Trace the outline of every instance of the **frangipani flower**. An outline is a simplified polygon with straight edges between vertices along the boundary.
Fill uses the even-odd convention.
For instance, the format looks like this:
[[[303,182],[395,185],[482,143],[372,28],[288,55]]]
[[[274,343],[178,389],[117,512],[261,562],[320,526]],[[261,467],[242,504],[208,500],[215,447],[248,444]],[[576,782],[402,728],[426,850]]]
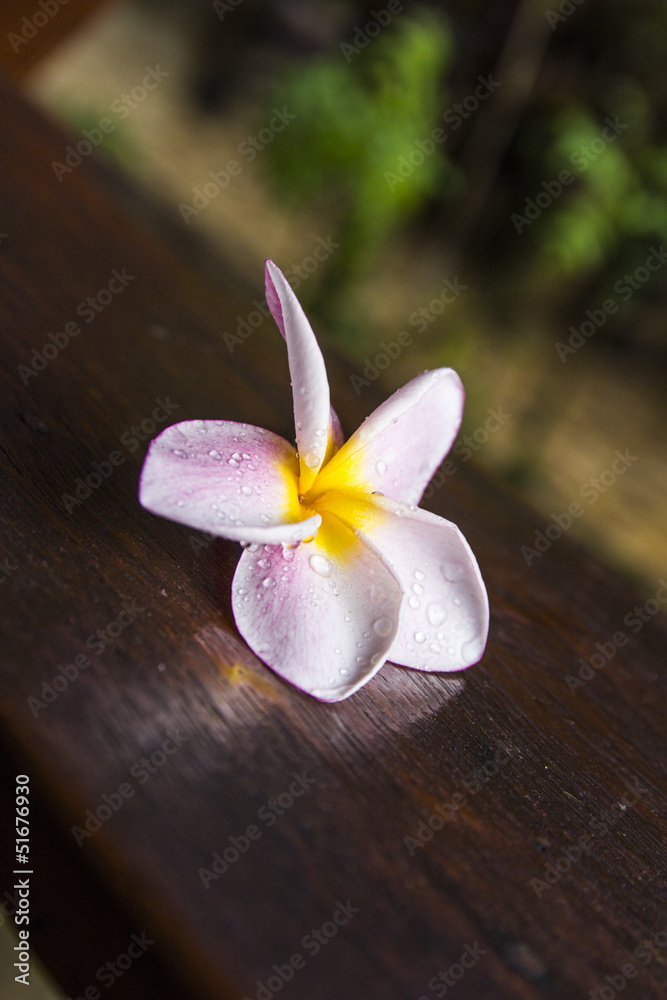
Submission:
[[[150,445],[141,476],[140,501],[149,511],[219,536],[243,542],[244,548],[232,584],[232,607],[238,629],[254,653],[282,677],[322,701],[335,702],[348,697],[371,678],[386,661],[424,671],[456,671],[480,660],[488,632],[488,599],[475,557],[456,525],[416,506],[425,488],[451,446],[460,425],[464,395],[458,374],[447,368],[422,373],[399,390],[370,415],[346,443],[332,407],[324,361],[311,326],[283,274],[273,262],[266,261],[266,302],[286,341],[293,391],[297,449],[271,431],[244,424],[216,420],[186,421],[167,428]]]

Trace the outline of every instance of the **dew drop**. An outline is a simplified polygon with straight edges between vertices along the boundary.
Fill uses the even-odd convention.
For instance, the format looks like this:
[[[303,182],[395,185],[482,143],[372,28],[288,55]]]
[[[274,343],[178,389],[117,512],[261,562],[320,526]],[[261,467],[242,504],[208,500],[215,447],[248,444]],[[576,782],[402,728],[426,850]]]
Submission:
[[[411,586],[414,593],[420,596],[424,594],[424,587],[419,583],[415,583]]]
[[[410,607],[415,610],[419,609],[421,605],[419,598],[415,596],[411,596],[408,602]]]
[[[231,457],[237,461],[241,462],[242,458],[242,454],[237,451],[233,453]]]
[[[414,637],[415,641],[416,642],[420,644],[426,641],[426,637],[425,633],[424,633],[420,631],[420,632],[415,633]]]
[[[235,468],[238,468],[240,464],[238,460],[232,457],[229,459],[227,464]]]
[[[431,651],[435,653],[439,653],[441,650],[441,648],[439,644],[434,642],[435,643],[431,643],[429,647]]]
[[[257,561],[257,566],[263,569],[268,569],[271,565],[271,561],[266,558],[262,558]]]
[[[208,452],[208,456],[213,459],[216,460],[221,460],[222,456],[220,452],[214,449]]]
[[[429,604],[427,611],[427,617],[430,624],[434,627],[438,627],[447,619],[447,613],[445,607],[438,602]]]
[[[276,585],[276,581],[272,576],[268,576],[262,580],[262,586],[265,588],[270,590],[275,589]]]
[[[305,463],[308,467],[312,469],[317,467],[319,463],[319,457],[313,452],[309,452],[304,458]]]
[[[341,668],[339,672],[341,676],[346,677],[350,676],[350,672],[349,670],[345,668]]]
[[[179,507],[183,507],[184,505],[184,501],[182,500],[178,500],[177,502],[177,506]]]
[[[182,449],[172,449],[172,453],[177,457],[183,459],[187,459],[189,454]]]
[[[378,618],[373,624],[373,629],[380,637],[387,637],[393,630],[394,626],[392,621],[387,618]]]
[[[271,519],[270,515],[266,514],[267,513],[262,513],[260,516],[260,520],[263,524],[267,525],[270,523]]]
[[[460,606],[462,602],[460,598],[456,597],[453,602],[456,606]]]
[[[315,573],[322,577],[327,578],[331,575],[332,569],[330,562],[325,557],[317,555],[311,556],[309,561],[311,567]]]
[[[347,615],[346,615],[344,619],[345,622],[348,623],[352,621],[352,620],[351,616]]]
[[[240,491],[243,495],[247,496],[252,495],[252,488],[246,485],[241,487]]]
[[[442,566],[442,573],[447,580],[451,582],[455,582],[461,579],[464,575],[464,566],[454,563],[452,564],[446,564]]]
[[[357,656],[355,661],[359,664],[362,664],[366,662],[366,657],[362,656]]]
[[[382,476],[386,473],[387,469],[386,464],[382,461],[377,461],[375,468],[378,475]]]

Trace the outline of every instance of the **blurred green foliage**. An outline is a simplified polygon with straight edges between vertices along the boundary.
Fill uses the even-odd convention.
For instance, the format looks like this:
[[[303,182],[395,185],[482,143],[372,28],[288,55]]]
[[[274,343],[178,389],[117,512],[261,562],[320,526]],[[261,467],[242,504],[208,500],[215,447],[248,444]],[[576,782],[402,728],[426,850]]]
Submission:
[[[397,184],[391,184],[386,175],[396,171],[400,158],[413,152],[415,142],[431,133],[443,100],[442,79],[451,55],[451,37],[443,21],[430,11],[417,9],[412,17],[402,17],[359,50],[350,47],[345,56],[338,47],[331,55],[305,65],[282,80],[270,96],[271,105],[286,106],[297,118],[290,124],[289,141],[274,143],[266,152],[271,185],[279,197],[294,204],[310,203],[324,209],[337,225],[336,239],[343,245],[330,261],[319,301],[322,309],[339,328],[346,323],[336,304],[342,301],[341,292],[371,264],[389,235],[414,214],[428,197],[447,186],[448,163],[439,151]]]
[[[510,287],[517,302],[525,290],[544,289],[562,314],[577,314],[584,302],[608,293],[618,276],[643,264],[651,245],[667,240],[667,89],[663,82],[667,58],[667,5],[650,0],[629,11],[621,0],[589,0],[570,16],[545,21],[546,11],[559,5],[514,6],[502,0],[493,0],[484,21],[478,5],[452,0],[446,6],[448,19],[430,7],[409,7],[361,47],[358,33],[320,59],[302,64],[277,83],[268,97],[298,114],[285,140],[271,145],[264,160],[274,192],[284,201],[325,211],[342,246],[328,262],[313,307],[340,336],[352,328],[344,313],[348,290],[379,262],[389,239],[409,222],[448,244],[449,256],[475,268],[482,281],[500,291]],[[537,77],[521,96],[507,135],[494,146],[494,132],[503,126],[502,95],[471,114],[460,129],[393,184],[387,179],[442,122],[442,112],[451,100],[473,93],[479,73],[503,65],[504,48],[522,18],[532,18]],[[599,340],[621,327],[630,338],[630,318],[667,284],[667,275],[660,275],[621,309]],[[573,179],[546,204],[545,189],[566,169]],[[539,194],[540,211],[521,226],[514,221]],[[484,170],[492,171],[491,184],[484,190]],[[465,201],[478,207],[465,215]]]

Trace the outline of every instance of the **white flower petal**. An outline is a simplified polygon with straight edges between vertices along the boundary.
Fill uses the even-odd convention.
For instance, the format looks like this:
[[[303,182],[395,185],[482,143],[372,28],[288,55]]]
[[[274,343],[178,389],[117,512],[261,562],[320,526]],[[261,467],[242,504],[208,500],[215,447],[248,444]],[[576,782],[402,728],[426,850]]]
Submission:
[[[398,632],[403,594],[400,586],[381,558],[335,518],[325,517],[316,539],[293,548],[278,546],[252,546],[243,552],[232,583],[232,603],[235,620],[241,634],[259,657],[286,680],[322,701],[335,702],[346,698],[370,679],[383,664]]]
[[[300,490],[303,494],[309,489],[326,458],[330,457],[340,441],[338,418],[331,412],[329,387],[324,360],[312,328],[299,302],[280,269],[268,259],[265,266],[266,301],[286,341],[293,394],[296,435],[300,466]]]
[[[294,448],[278,435],[254,426],[232,422],[195,420],[172,425],[155,438],[151,444],[142,469],[139,498],[143,506],[152,512],[190,526],[228,539],[270,543],[295,542],[317,533],[321,519],[317,514],[304,519],[305,513],[298,500],[298,464]]]
[[[348,488],[370,493],[377,491],[409,503],[418,503],[425,488],[452,445],[460,426],[465,393],[456,371],[447,368],[423,373],[406,384],[375,410],[333,457],[322,471],[316,485],[319,493],[331,489],[340,489],[345,480]]]
[[[400,630],[387,658],[397,664],[427,671],[450,671],[463,669],[477,662],[483,654],[488,634],[489,610],[487,593],[475,558],[467,542],[456,525],[424,510],[380,496],[370,496],[365,499],[330,495],[326,502],[327,509],[352,526],[364,542],[369,537],[391,567],[406,594]]]

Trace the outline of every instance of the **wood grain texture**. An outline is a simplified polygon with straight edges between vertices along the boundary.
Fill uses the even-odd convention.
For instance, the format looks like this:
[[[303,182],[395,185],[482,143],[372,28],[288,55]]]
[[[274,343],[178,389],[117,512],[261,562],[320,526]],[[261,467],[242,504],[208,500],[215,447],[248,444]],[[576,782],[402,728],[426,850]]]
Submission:
[[[286,686],[256,659],[234,629],[229,586],[240,549],[152,516],[138,506],[135,490],[146,443],[132,450],[127,435],[167,397],[176,407],[168,421],[198,418],[242,420],[293,436],[289,382],[282,338],[269,320],[230,355],[221,336],[252,310],[253,297],[225,267],[216,283],[202,277],[113,205],[91,160],[58,182],[51,168],[66,141],[3,86],[2,95],[0,311],[2,338],[1,557],[14,566],[2,583],[1,723],[15,758],[49,800],[59,829],[69,833],[125,784],[133,793],[81,847],[81,855],[140,930],[150,925],[159,959],[201,997],[249,998],[298,952],[301,966],[279,992],[284,1000],[408,1000],[445,994],[432,977],[451,974],[457,997],[479,1000],[586,997],[631,962],[638,972],[622,991],[627,1000],[661,996],[667,984],[667,947],[633,957],[632,951],[665,930],[665,619],[657,613],[634,633],[624,619],[641,600],[563,537],[528,567],[520,550],[545,523],[477,469],[464,464],[426,504],[460,525],[478,557],[492,604],[491,634],[484,661],[461,675],[435,677],[387,665],[361,692],[339,705],[325,706]],[[134,278],[53,360],[24,385],[17,369],[76,317],[78,305],[107,285],[114,269]],[[372,386],[357,399],[344,366],[326,349],[334,400],[349,434],[380,399]],[[116,451],[124,461],[69,513],[63,498]],[[79,654],[91,662],[36,716],[29,704]],[[608,662],[574,693],[565,680],[596,652],[596,643],[613,645]],[[233,836],[242,852],[217,879],[201,879]],[[170,736],[183,743],[143,780],[143,764]],[[408,846],[430,819],[436,829],[421,847]],[[133,620],[115,637],[109,635],[126,605]],[[93,968],[79,968],[78,990],[96,981]],[[302,776],[303,792],[287,805],[296,775]],[[311,932],[324,927],[325,938],[316,953]],[[285,807],[270,825],[271,800]],[[97,630],[112,640],[95,652]],[[249,825],[260,833],[242,849]],[[621,629],[628,644],[612,644]]]

